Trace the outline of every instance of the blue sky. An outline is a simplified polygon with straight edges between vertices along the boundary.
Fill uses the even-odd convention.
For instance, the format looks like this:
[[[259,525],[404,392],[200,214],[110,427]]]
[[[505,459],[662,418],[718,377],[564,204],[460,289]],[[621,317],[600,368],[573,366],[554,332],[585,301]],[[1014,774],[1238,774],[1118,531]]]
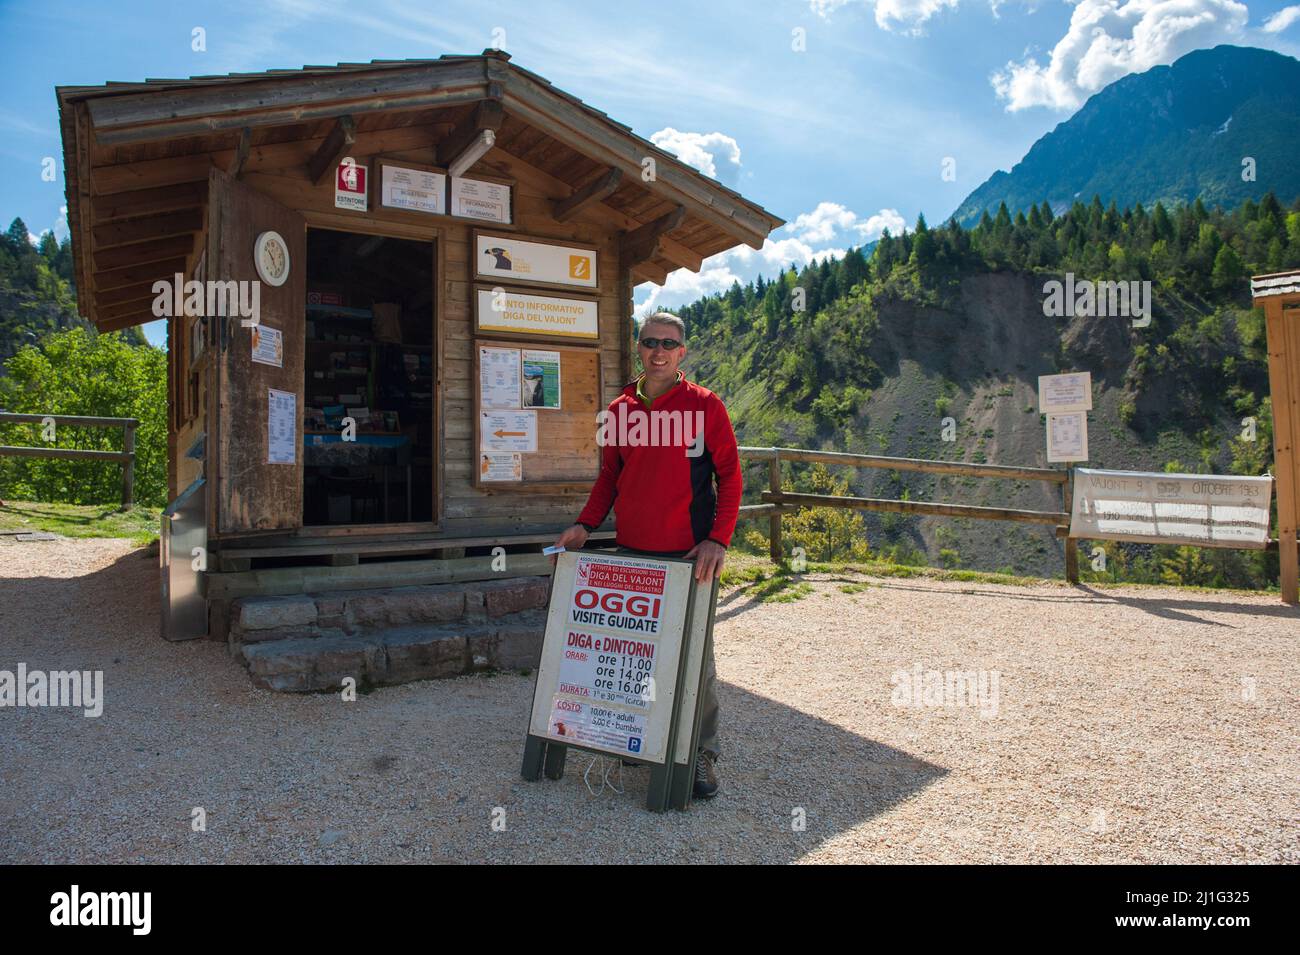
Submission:
[[[636,294],[639,307],[670,306],[777,269],[861,244],[922,214],[937,224],[994,170],[1010,168],[1037,138],[1068,117],[1089,94],[1125,74],[1172,61],[1187,51],[1227,42],[1300,54],[1300,3],[1224,0],[1002,0],[720,0],[701,2],[527,3],[269,0],[215,4],[23,2],[0,0],[0,56],[10,80],[0,111],[0,152],[10,174],[0,178],[0,219],[21,216],[33,233],[67,234],[54,86],[481,51],[498,44],[524,65],[714,175],[792,223],[773,235],[764,251],[741,250],[710,259],[699,275],[678,270],[663,289],[643,285]],[[41,180],[41,163],[55,156],[59,173],[54,183]],[[205,31],[206,51],[192,50],[192,30]],[[946,157],[955,176],[943,176]]]

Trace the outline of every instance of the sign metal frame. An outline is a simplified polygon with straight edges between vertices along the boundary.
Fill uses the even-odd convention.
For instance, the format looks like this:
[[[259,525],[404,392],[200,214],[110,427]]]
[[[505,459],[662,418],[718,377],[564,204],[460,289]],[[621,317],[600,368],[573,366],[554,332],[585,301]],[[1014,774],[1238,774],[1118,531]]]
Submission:
[[[548,626],[530,708],[521,773],[525,780],[562,779],[568,749],[649,766],[651,770],[646,805],[648,811],[685,810],[691,802],[702,711],[702,687],[705,661],[712,646],[714,613],[718,589],[716,579],[706,583],[704,591],[694,576],[694,561],[624,551],[588,550],[561,553],[551,578],[548,602]],[[533,732],[533,719],[545,660],[553,638],[569,628],[567,609],[563,617],[566,626],[556,628],[550,624],[558,583],[572,577],[579,555],[636,558],[684,565],[688,568],[686,604],[674,670],[671,674],[656,671],[655,682],[662,700],[670,686],[672,695],[665,700],[668,706],[668,725],[662,763],[630,753],[613,753],[606,749],[574,743],[567,743]],[[568,601],[573,588],[565,586],[564,599]],[[671,639],[670,633],[659,634],[658,640]]]

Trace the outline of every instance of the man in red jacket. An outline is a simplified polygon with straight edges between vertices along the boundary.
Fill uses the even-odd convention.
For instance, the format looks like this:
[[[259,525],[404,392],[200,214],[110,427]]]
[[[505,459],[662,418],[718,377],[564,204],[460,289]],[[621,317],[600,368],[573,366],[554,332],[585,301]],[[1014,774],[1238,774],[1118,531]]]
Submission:
[[[694,559],[696,580],[707,581],[720,575],[736,523],[743,490],[735,435],[723,402],[714,393],[686,379],[678,367],[686,354],[684,322],[676,316],[662,311],[646,318],[639,333],[638,350],[644,373],[626,387],[603,414],[601,424],[602,462],[600,472],[577,523],[563,532],[555,543],[568,549],[580,549],[613,508],[616,519],[616,542],[621,549],[641,554]],[[695,798],[711,798],[718,789],[715,763],[719,755],[715,664],[711,654],[706,662],[699,753],[694,784]]]

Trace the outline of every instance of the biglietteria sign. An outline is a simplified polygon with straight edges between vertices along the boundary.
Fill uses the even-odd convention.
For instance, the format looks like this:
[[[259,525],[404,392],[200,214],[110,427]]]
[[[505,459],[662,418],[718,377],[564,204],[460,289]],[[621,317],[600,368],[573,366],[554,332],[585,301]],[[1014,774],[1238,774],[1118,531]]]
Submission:
[[[568,553],[561,556],[557,566],[529,732],[558,742],[660,763],[666,760],[667,740],[689,595],[691,566],[687,563],[625,556]]]

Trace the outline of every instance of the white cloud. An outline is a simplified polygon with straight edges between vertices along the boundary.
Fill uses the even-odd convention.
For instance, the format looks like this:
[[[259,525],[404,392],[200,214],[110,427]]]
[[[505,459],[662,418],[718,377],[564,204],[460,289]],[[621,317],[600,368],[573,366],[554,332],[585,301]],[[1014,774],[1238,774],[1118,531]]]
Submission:
[[[1292,5],[1284,8],[1267,19],[1262,28],[1266,33],[1279,33],[1285,30],[1290,26],[1300,20],[1300,5]]]
[[[823,201],[812,212],[800,214],[794,221],[784,227],[793,232],[801,239],[812,242],[828,242],[836,232],[853,228],[857,221],[856,214],[839,204]]]
[[[923,25],[929,20],[945,8],[956,9],[960,0],[876,0],[875,9],[875,20],[880,29],[893,30],[892,22],[902,28],[902,32],[914,35],[921,35]]]
[[[841,204],[823,201],[811,212],[801,214],[785,226],[801,243],[819,243],[831,241],[837,234],[848,236],[851,232],[868,241],[879,237],[883,229],[888,228],[895,234],[905,227],[905,221],[896,209],[882,209],[877,213],[863,220]]]
[[[828,19],[831,13],[845,6],[853,0],[809,0],[810,10],[823,19]]]
[[[911,35],[922,35],[925,23],[945,8],[957,9],[960,0],[875,0],[875,22],[879,28],[893,32],[897,26],[900,32]],[[809,0],[810,9],[820,18],[829,19],[831,14],[845,6],[853,0]]]
[[[892,235],[897,235],[906,228],[906,222],[896,209],[883,209],[878,213],[870,217],[864,222],[857,225],[856,227],[861,236],[869,241],[880,237],[884,229],[889,229]]]
[[[1187,51],[1241,38],[1248,16],[1247,6],[1232,0],[1082,0],[1074,8],[1067,34],[1056,44],[1046,67],[1031,57],[994,73],[990,79],[998,97],[1006,102],[1008,112],[1041,105],[1060,110],[1076,109],[1087,96],[1125,75],[1172,62]]]
[[[652,134],[649,139],[655,145],[672,153],[707,176],[729,185],[734,185],[738,178],[741,165],[741,152],[736,139],[721,132],[701,133],[686,132],[667,127]]]
[[[61,243],[69,236],[69,228],[67,216],[68,210],[67,205],[61,205],[59,211],[59,215],[55,222],[52,230],[57,241]]]
[[[877,238],[885,227],[895,234],[905,229],[905,221],[896,209],[883,209],[863,220],[841,204],[822,201],[811,211],[799,215],[782,229],[794,234],[778,237],[769,236],[759,251],[742,245],[710,257],[704,261],[698,274],[682,269],[671,272],[663,288],[648,282],[635,289],[636,297],[646,296],[636,304],[635,313],[640,318],[659,308],[688,304],[706,295],[726,290],[735,282],[746,284],[760,274],[771,277],[793,265],[800,268],[813,262],[841,258],[849,247]],[[827,245],[838,238],[838,244]]]

